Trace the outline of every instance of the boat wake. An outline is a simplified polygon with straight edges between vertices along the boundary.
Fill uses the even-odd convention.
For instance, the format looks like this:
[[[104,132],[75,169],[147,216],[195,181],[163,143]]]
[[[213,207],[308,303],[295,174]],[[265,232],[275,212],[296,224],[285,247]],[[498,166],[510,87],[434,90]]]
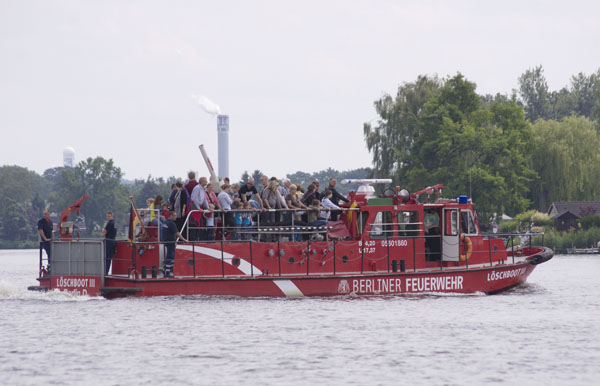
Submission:
[[[24,300],[47,301],[68,301],[77,302],[95,300],[101,300],[104,298],[98,297],[91,297],[83,295],[78,296],[67,292],[62,292],[58,290],[54,290],[46,292],[31,291],[26,288],[16,286],[13,284],[0,281],[0,301],[7,300]]]
[[[499,295],[511,295],[509,296],[520,295],[542,294],[547,292],[547,289],[543,286],[533,283],[526,282],[518,285],[503,292],[499,293]]]

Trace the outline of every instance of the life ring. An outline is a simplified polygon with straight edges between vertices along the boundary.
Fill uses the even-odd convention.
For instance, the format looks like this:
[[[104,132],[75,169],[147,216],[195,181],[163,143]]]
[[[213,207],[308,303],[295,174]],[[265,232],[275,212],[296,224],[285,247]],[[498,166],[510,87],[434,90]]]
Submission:
[[[472,254],[472,243],[469,237],[462,234],[460,235],[461,242],[465,242],[467,247],[466,256],[463,254],[460,255],[460,261],[464,261],[469,260]]]

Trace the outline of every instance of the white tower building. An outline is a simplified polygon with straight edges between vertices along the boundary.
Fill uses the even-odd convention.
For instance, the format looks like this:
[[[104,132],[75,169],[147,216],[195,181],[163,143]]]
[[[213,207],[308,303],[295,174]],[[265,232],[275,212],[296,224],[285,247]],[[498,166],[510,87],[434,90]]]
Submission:
[[[218,142],[218,172],[219,178],[229,177],[229,162],[228,143],[229,121],[229,115],[218,115],[217,118]]]
[[[74,167],[75,161],[75,150],[71,147],[67,147],[63,149],[63,166],[66,167]]]

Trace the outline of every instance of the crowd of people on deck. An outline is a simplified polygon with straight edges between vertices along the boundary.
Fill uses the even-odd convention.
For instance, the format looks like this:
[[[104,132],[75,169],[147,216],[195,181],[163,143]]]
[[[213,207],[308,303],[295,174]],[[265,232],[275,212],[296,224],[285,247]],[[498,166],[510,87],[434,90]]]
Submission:
[[[223,178],[218,195],[206,177],[202,177],[197,180],[194,172],[188,172],[188,182],[184,185],[180,180],[173,184],[169,198],[165,201],[162,195],[146,199],[147,207],[139,211],[141,219],[147,227],[160,231],[160,239],[164,242],[167,249],[164,263],[165,277],[172,275],[176,240],[208,241],[215,240],[217,228],[226,234],[219,234],[220,238],[229,238],[233,240],[248,240],[256,236],[256,224],[272,227],[294,226],[319,228],[327,225],[327,221],[336,221],[343,208],[339,207],[340,201],[348,203],[348,199],[336,190],[337,179],[331,177],[328,188],[319,192],[319,181],[314,181],[307,186],[306,190],[299,184],[294,184],[287,178],[280,184],[276,177],[261,176],[259,185],[255,187],[255,180],[251,176],[245,184],[231,184],[229,178]],[[105,274],[108,274],[115,251],[116,227],[112,211],[108,211],[102,233],[106,241]],[[40,240],[40,248],[45,250],[48,258],[47,271],[50,271],[53,224],[50,218],[50,213],[46,210],[37,225]],[[308,238],[308,234],[292,233],[292,237],[298,240]]]
[[[341,211],[340,202],[348,203],[348,199],[338,192],[336,188],[337,182],[335,178],[330,179],[328,187],[320,192],[318,181],[314,181],[307,186],[306,191],[300,184],[294,184],[287,178],[280,183],[276,177],[261,176],[259,185],[255,185],[255,180],[251,176],[246,183],[231,183],[227,176],[222,180],[218,195],[214,185],[205,177],[200,177],[197,181],[195,172],[189,172],[187,184],[178,181],[173,185],[168,201],[161,195],[146,200],[147,208],[141,211],[142,214],[149,213],[148,225],[156,227],[160,224],[164,228],[171,213],[175,213],[173,219],[180,234],[186,234],[190,240],[197,241],[214,240],[217,232],[224,230],[226,235],[220,234],[220,238],[228,237],[233,240],[246,240],[252,238],[257,224],[268,226],[287,226],[291,225],[317,227],[325,226],[329,220],[336,221]]]

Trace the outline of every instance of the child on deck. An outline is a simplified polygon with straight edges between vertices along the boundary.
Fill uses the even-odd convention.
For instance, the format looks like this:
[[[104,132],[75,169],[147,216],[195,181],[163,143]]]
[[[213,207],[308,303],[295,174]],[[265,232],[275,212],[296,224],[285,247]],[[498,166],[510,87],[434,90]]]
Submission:
[[[308,219],[309,226],[314,227],[311,232],[319,232],[312,234],[311,239],[319,239],[319,233],[324,232],[320,228],[327,225],[327,221],[325,219],[319,218],[322,210],[321,202],[317,199],[313,199],[312,203],[309,207],[309,210],[307,211]]]
[[[206,232],[207,240],[210,241],[214,240],[214,214],[211,212],[205,212],[204,214],[205,220]],[[209,210],[213,211],[215,209],[215,205],[211,203],[209,205]]]
[[[154,200],[155,199],[151,197],[146,200],[147,207],[139,210],[140,216],[140,221],[142,221],[146,225],[149,221],[150,212],[153,206]]]
[[[328,189],[324,191],[323,196],[321,203],[322,207],[330,210],[325,211],[321,211],[320,217],[328,221],[330,219],[332,210],[340,210],[341,208],[333,203],[331,200],[333,194],[331,190]],[[337,218],[337,215],[334,217]]]
[[[320,201],[318,199],[314,199],[309,207],[308,216],[308,221],[309,225],[314,227],[323,226],[327,223],[325,219],[320,218],[321,211],[323,208]]]
[[[242,230],[243,228],[242,240],[248,240],[252,238],[252,237],[250,233],[250,229],[252,225],[252,212],[253,210],[251,206],[250,202],[246,201],[248,202],[243,203],[243,208],[247,211],[243,212],[242,219]]]
[[[243,205],[241,201],[234,201],[234,208],[237,210],[234,215],[234,219],[235,229],[233,237],[233,240],[240,240],[241,233],[240,233],[243,222],[243,216],[245,212],[242,212],[241,209],[243,209]]]

